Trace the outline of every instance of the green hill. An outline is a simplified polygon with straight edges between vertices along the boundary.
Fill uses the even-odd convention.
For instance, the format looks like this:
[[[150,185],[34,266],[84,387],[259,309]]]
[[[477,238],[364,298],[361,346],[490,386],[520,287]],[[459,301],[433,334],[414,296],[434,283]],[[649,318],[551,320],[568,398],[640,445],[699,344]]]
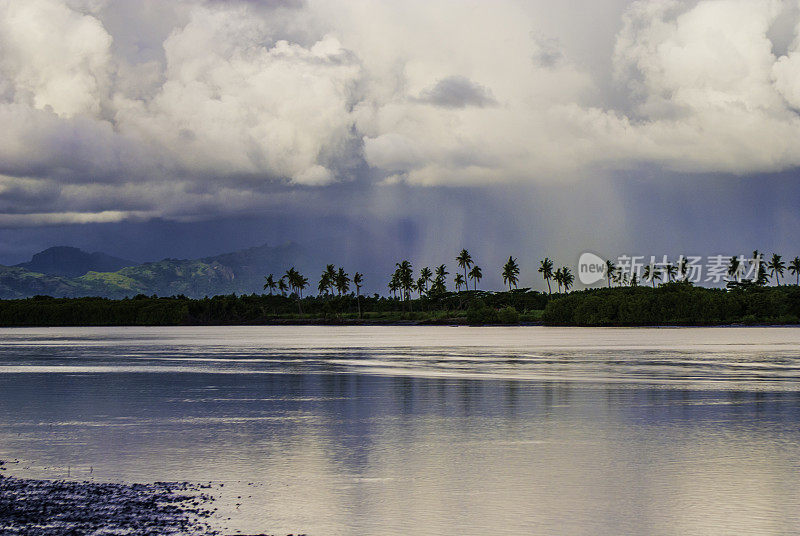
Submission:
[[[112,298],[122,298],[139,294],[164,296],[183,295],[190,297],[199,297],[235,293],[243,294],[262,291],[264,273],[282,273],[288,267],[302,261],[301,251],[296,245],[287,244],[279,247],[262,246],[218,256],[194,260],[169,259],[127,267],[111,272],[90,271],[81,276],[72,278],[35,272],[19,266],[13,267],[0,266],[0,299],[12,299],[43,295],[58,297],[98,296]]]

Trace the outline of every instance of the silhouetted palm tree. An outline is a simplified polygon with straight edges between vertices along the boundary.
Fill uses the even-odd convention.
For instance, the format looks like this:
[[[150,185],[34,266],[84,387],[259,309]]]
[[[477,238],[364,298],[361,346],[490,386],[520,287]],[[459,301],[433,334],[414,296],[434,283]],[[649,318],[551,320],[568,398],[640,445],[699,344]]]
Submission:
[[[673,281],[676,277],[678,271],[678,267],[671,263],[667,263],[664,270],[668,281],[669,282]]]
[[[270,293],[270,295],[273,295],[273,291],[276,289],[277,285],[276,281],[274,280],[274,276],[273,274],[269,274],[269,275],[265,277],[265,283],[263,288],[265,290],[269,289]]]
[[[733,255],[730,259],[728,268],[727,273],[728,276],[733,278],[737,282],[739,281],[739,277],[740,273],[741,263],[739,258]]]
[[[562,268],[557,268],[554,273],[553,278],[555,280],[558,285],[558,292],[560,295],[563,282],[563,277]]]
[[[355,272],[353,278],[353,283],[356,288],[357,299],[358,317],[361,318],[360,297],[360,289],[363,283],[363,274],[359,273],[360,272]]]
[[[464,271],[464,281],[466,281],[468,277],[467,270],[472,266],[473,262],[471,257],[469,253],[466,249],[462,249],[458,256],[456,258],[459,267],[461,267]]]
[[[548,289],[548,294],[551,294],[551,289],[550,280],[553,279],[554,275],[553,269],[554,267],[553,261],[546,256],[540,263],[540,267],[538,268],[538,272],[543,274],[542,275],[547,283]]]
[[[458,273],[457,273],[454,278],[454,284],[457,292],[460,292],[462,285],[463,287],[466,283],[462,274]]]
[[[332,282],[329,275],[327,271],[323,271],[320,278],[318,285],[318,291],[321,296],[323,293],[328,294],[331,286]]]
[[[520,272],[519,267],[515,259],[511,255],[508,260],[505,264],[503,268],[502,275],[504,283],[508,284],[509,288],[511,292],[512,284],[515,289],[518,283],[518,277]]]
[[[429,283],[432,281],[432,277],[433,275],[429,267],[425,267],[420,270],[420,275],[417,282],[417,286],[421,293],[423,292],[427,292]]]
[[[571,271],[568,267],[562,267],[562,283],[564,286],[565,292],[568,292],[573,285],[574,281],[574,276]]]
[[[678,265],[678,270],[679,276],[681,280],[686,280],[688,276],[688,260],[681,254]]]
[[[349,290],[350,279],[348,274],[340,267],[337,272],[334,280],[334,284],[336,288],[339,295],[340,296],[347,293]]]
[[[397,298],[397,293],[400,289],[399,277],[397,271],[392,275],[392,276],[388,285],[388,289],[392,294],[395,299]]]
[[[653,288],[655,288],[655,280],[661,280],[662,276],[661,271],[652,263],[645,266],[643,276],[644,279],[650,281],[652,284]]]
[[[396,264],[399,283],[403,294],[402,298],[405,300],[410,300],[410,294],[414,287],[413,270],[411,263],[407,260],[404,260]]]
[[[772,275],[776,279],[776,283],[780,286],[780,278],[783,274],[786,268],[785,264],[782,260],[782,256],[777,254],[773,254],[771,259],[767,266],[767,267]]]
[[[468,277],[473,280],[474,286],[474,290],[478,291],[477,290],[477,286],[478,282],[482,279],[482,271],[479,266],[475,265],[469,272]],[[468,286],[467,289],[468,291]]]
[[[289,290],[289,287],[285,279],[285,275],[279,279],[277,284],[278,288],[281,293],[282,296],[285,296],[287,291]]]
[[[616,269],[616,265],[610,260],[606,260],[605,264],[606,268],[606,276],[608,288],[610,289],[612,280],[615,276]]]
[[[768,284],[769,276],[767,268],[767,263],[764,261],[763,256],[758,250],[753,250],[753,262],[757,264],[755,281],[757,285],[764,285]]]
[[[442,292],[446,291],[446,277],[449,273],[446,269],[446,265],[443,264],[438,266],[435,270],[435,275],[434,284],[437,288],[437,292]]]
[[[789,264],[788,269],[790,273],[794,273],[797,276],[796,285],[800,286],[800,257],[796,256]]]

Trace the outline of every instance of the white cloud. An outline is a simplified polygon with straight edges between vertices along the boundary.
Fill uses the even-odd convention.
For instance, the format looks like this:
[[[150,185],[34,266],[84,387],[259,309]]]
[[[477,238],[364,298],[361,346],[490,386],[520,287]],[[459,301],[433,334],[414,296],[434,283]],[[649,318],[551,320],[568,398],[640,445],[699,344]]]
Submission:
[[[257,208],[271,202],[266,186],[277,184],[315,187],[348,180],[363,161],[378,180],[435,185],[576,181],[646,162],[685,172],[713,171],[739,173],[782,170],[800,165],[800,39],[796,35],[785,56],[776,57],[770,36],[779,18],[798,15],[779,0],[636,1],[605,20],[594,3],[551,9],[548,3],[517,0],[469,1],[310,0],[302,2],[228,2],[189,0],[168,4],[142,0],[141,18],[124,30],[119,21],[131,18],[131,6],[100,0],[0,0],[0,151],[0,173],[45,181],[62,194],[61,209],[76,213],[114,211],[135,201],[136,210],[170,217],[195,211]],[[600,76],[598,65],[613,66],[616,88]],[[584,30],[602,19],[594,34]],[[155,30],[137,32],[136,23]]]

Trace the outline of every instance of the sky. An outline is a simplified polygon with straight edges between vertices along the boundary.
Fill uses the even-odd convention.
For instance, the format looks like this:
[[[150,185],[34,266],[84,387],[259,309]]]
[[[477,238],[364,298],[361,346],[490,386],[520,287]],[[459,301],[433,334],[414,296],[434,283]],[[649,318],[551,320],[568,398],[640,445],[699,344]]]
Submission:
[[[410,258],[416,266],[450,264],[461,247],[467,247],[486,273],[486,286],[500,286],[499,266],[510,254],[521,260],[521,285],[543,287],[535,265],[545,254],[570,267],[586,249],[612,259],[620,255],[739,254],[758,249],[791,257],[800,254],[800,185],[800,3],[786,0],[573,0],[565,3],[540,0],[175,0],[0,0],[0,263],[13,264],[48,246],[71,245],[142,261],[171,257],[200,257],[267,243],[296,242],[314,252],[320,265],[335,261],[355,270],[374,269],[374,289],[398,259]]]

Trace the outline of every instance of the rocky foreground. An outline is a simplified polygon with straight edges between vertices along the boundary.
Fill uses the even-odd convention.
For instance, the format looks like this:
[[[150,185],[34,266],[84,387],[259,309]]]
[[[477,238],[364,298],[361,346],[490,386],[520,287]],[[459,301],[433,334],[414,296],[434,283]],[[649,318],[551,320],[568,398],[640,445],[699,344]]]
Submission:
[[[0,533],[7,535],[51,536],[101,534],[170,535],[206,535],[219,534],[205,521],[214,513],[208,506],[214,499],[202,491],[203,486],[183,483],[126,484],[68,481],[35,480],[0,475]]]
[[[124,535],[147,536],[217,536],[225,533],[211,527],[209,521],[216,509],[210,508],[215,498],[209,493],[211,485],[196,484],[185,482],[158,482],[150,484],[107,483],[61,480],[39,480],[6,476],[0,473],[0,534],[26,536],[81,536]],[[0,471],[4,471],[6,463],[0,459]],[[249,536],[273,536],[267,533]]]

